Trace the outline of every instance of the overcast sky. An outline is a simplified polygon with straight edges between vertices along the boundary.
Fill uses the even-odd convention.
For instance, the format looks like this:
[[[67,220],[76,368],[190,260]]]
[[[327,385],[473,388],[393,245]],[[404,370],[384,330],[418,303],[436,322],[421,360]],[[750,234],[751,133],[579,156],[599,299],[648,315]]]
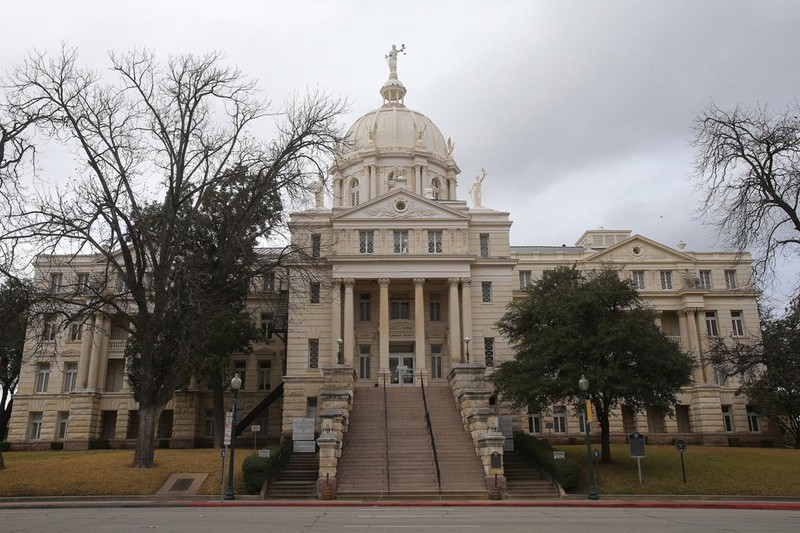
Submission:
[[[408,90],[406,105],[429,116],[456,143],[455,156],[461,170],[458,195],[464,199],[474,177],[484,166],[488,175],[483,184],[483,205],[512,213],[512,244],[573,244],[584,230],[599,227],[629,229],[673,247],[681,239],[690,251],[720,248],[713,230],[696,219],[698,200],[692,181],[691,122],[712,98],[720,107],[766,105],[777,110],[796,99],[800,85],[800,2],[786,1],[458,1],[175,1],[171,0],[124,2],[86,0],[4,2],[0,35],[0,70],[6,70],[33,48],[55,52],[63,40],[78,48],[85,65],[107,68],[107,52],[142,47],[153,49],[160,55],[225,51],[228,61],[259,80],[264,93],[278,105],[294,92],[317,87],[351,101],[350,111],[343,121],[347,125],[382,102],[378,90],[389,74],[384,57],[393,43],[406,45],[407,54],[399,57],[397,74]]]

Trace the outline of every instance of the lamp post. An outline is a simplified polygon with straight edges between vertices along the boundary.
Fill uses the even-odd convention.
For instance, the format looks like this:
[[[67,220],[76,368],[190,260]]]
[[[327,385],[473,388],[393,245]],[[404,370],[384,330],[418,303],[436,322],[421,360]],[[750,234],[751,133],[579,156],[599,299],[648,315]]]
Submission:
[[[230,386],[233,394],[232,405],[232,420],[230,454],[229,464],[228,483],[227,491],[224,496],[224,500],[234,500],[235,498],[233,486],[235,450],[236,428],[236,412],[237,398],[240,387],[241,389],[242,381],[238,372],[237,372],[231,380]]]
[[[580,389],[583,393],[585,402],[584,407],[584,422],[586,438],[586,443],[588,471],[588,500],[598,500],[599,498],[596,490],[593,469],[593,462],[590,435],[590,418],[591,414],[588,391],[589,386],[589,382],[583,374],[578,383]]]
[[[464,337],[464,341],[466,346],[465,358],[465,362],[468,363],[470,362],[469,345],[470,341],[471,341],[470,337]]]
[[[340,365],[344,364],[343,352],[342,350],[343,342],[344,342],[342,338],[338,338],[336,342],[337,342],[338,346],[337,359],[337,363]]]

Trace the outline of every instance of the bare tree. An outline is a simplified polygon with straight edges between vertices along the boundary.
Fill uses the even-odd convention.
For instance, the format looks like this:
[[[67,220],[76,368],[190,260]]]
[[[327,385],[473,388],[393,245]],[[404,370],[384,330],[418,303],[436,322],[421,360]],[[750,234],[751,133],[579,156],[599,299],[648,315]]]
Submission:
[[[771,270],[777,255],[787,252],[796,252],[800,239],[800,216],[797,211],[800,198],[800,106],[796,103],[777,113],[769,112],[765,106],[752,109],[737,107],[731,111],[722,110],[712,103],[698,116],[694,125],[694,144],[698,151],[695,164],[699,188],[705,193],[701,212],[714,220],[720,232],[738,251],[753,247],[762,254],[756,270],[762,275]]]
[[[74,297],[59,295],[65,313],[84,316],[92,312],[114,312],[127,318],[130,324],[129,377],[139,404],[139,433],[132,467],[152,467],[157,423],[164,406],[188,377],[191,328],[184,327],[186,306],[192,304],[191,288],[187,281],[183,256],[205,195],[224,179],[229,168],[249,168],[250,188],[278,190],[280,194],[296,198],[308,189],[308,181],[315,178],[340,138],[337,120],[343,104],[318,93],[290,103],[282,113],[275,113],[278,135],[269,143],[257,142],[248,132],[253,122],[272,113],[257,95],[255,84],[237,70],[223,66],[220,54],[175,57],[161,67],[151,52],[141,51],[111,56],[112,72],[118,76],[114,84],[105,83],[97,73],[78,67],[76,51],[64,48],[56,58],[36,52],[13,71],[11,101],[15,107],[45,117],[42,124],[52,136],[72,145],[82,162],[77,176],[55,194],[41,193],[31,205],[16,217],[6,240],[32,242],[45,253],[92,254],[107,268],[88,291]]]

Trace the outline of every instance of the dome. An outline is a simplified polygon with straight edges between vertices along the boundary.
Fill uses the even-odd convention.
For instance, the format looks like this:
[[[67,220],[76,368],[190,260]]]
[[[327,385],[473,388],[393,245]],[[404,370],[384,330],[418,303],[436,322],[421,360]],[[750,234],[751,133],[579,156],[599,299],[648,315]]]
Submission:
[[[449,155],[447,143],[438,127],[426,116],[410,109],[398,102],[390,102],[381,107],[366,114],[360,118],[352,125],[347,134],[347,138],[354,150],[375,149],[380,151],[395,150],[409,151],[414,150],[430,152],[445,160]]]

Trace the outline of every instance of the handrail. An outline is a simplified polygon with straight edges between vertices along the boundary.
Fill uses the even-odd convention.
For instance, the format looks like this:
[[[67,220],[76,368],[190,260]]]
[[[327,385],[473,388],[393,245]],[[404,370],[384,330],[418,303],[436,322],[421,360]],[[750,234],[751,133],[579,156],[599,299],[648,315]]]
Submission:
[[[389,464],[388,441],[388,417],[387,396],[386,379],[386,375],[384,372],[383,377],[384,408],[384,413],[385,453],[385,457],[387,484],[387,493],[391,492],[390,491],[390,473]]]
[[[427,426],[431,442],[436,470],[439,493],[441,493],[441,474],[436,445],[431,423],[430,414],[428,408],[426,395],[424,381],[424,377],[420,375],[420,380],[421,386]]]

